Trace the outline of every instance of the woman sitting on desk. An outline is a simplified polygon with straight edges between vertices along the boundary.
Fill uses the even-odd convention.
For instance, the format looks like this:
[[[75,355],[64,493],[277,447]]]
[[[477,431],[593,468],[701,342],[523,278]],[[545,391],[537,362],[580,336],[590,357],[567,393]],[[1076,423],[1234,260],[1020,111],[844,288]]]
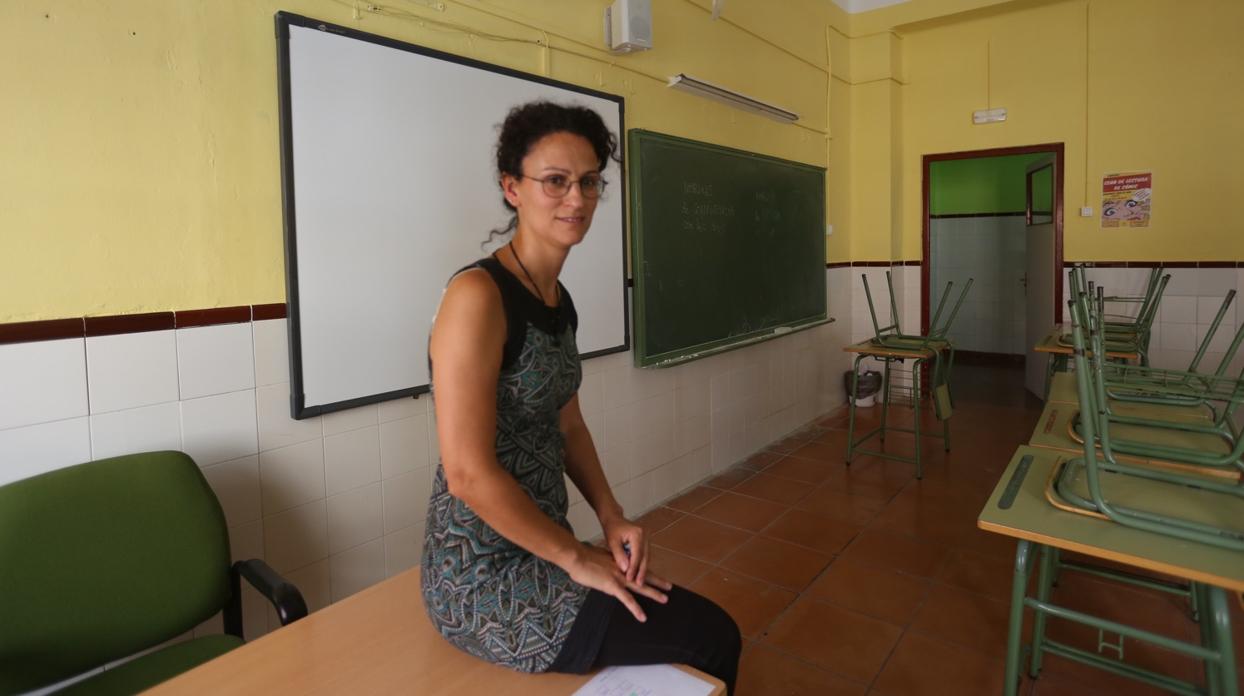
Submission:
[[[513,109],[503,124],[496,154],[504,203],[515,215],[504,232],[515,231],[508,245],[456,274],[448,284],[432,328],[429,348],[441,458],[433,483],[422,564],[422,586],[429,617],[445,638],[470,654],[521,671],[582,673],[601,666],[684,662],[723,680],[732,690],[740,648],[739,629],[721,607],[648,572],[648,542],[644,530],[626,519],[605,478],[576,396],[582,374],[575,341],[577,316],[569,294],[557,280],[570,249],[584,239],[606,182],[600,176],[618,144],[595,111],[538,101]],[[577,542],[567,519],[566,473],[598,515],[608,551]]]

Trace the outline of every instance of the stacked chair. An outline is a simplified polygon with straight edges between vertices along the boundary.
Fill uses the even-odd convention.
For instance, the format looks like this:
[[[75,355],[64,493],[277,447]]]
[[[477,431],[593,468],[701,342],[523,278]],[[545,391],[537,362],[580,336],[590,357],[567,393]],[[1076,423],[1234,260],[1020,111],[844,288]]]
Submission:
[[[1102,326],[1104,344],[1109,351],[1138,352],[1141,366],[1149,366],[1149,348],[1153,323],[1156,319],[1160,304],[1171,276],[1163,273],[1163,267],[1159,266],[1152,270],[1146,284],[1145,294],[1139,297],[1113,296],[1104,298],[1107,303],[1139,304],[1135,317],[1125,314],[1113,314],[1104,316]],[[1059,341],[1066,345],[1072,345],[1071,334],[1064,334]],[[1094,292],[1090,281],[1087,285],[1089,294]],[[1077,275],[1083,281],[1083,268]]]
[[[943,317],[954,283],[948,283],[930,322],[930,332],[926,335],[903,333],[899,320],[891,272],[886,271],[890,308],[890,324],[880,326],[867,275],[863,275],[863,284],[875,334],[864,350],[858,351],[853,371],[852,395],[856,389],[860,364],[866,357],[884,362],[882,405],[880,425],[858,439],[855,438],[855,400],[850,398],[850,420],[846,461],[850,463],[855,453],[860,453],[915,463],[917,479],[923,477],[920,453],[921,427],[920,401],[922,397],[921,376],[923,364],[932,361],[931,393],[936,415],[942,422],[942,437],[947,452],[950,448],[949,419],[953,412],[953,400],[950,388],[950,375],[954,357],[954,348],[948,334],[974,280],[969,279],[959,294],[952,310]],[[912,360],[909,402],[914,410],[914,428],[901,428],[886,425],[891,395],[904,390],[892,380],[892,364]],[[905,457],[880,451],[866,451],[859,447],[875,434],[884,442],[887,430],[911,433],[915,436],[914,457]]]
[[[1084,456],[1068,461],[1050,485],[1050,501],[1065,509],[1103,517],[1125,525],[1244,552],[1244,463],[1244,440],[1233,432],[1230,416],[1244,398],[1244,374],[1234,377],[1106,363],[1103,294],[1099,287],[1096,299],[1084,291],[1082,272],[1073,271],[1071,308],[1080,417],[1076,427],[1084,446]],[[1146,416],[1122,416],[1110,412],[1111,390],[1136,399],[1149,399],[1155,408]],[[1221,438],[1228,446],[1211,451],[1177,437],[1190,432]],[[1213,406],[1220,417],[1200,422],[1179,417],[1195,403]],[[1161,435],[1155,440],[1112,437],[1121,424],[1134,429],[1154,429]],[[1143,464],[1120,461],[1117,451],[1148,460]],[[1228,354],[1218,372],[1225,370]],[[1237,332],[1237,344],[1244,333]],[[1172,397],[1176,403],[1162,403]]]
[[[1057,464],[1044,490],[1047,501],[1059,509],[1168,538],[1178,553],[1195,555],[1208,546],[1239,554],[1244,565],[1244,441],[1235,430],[1230,416],[1244,398],[1244,373],[1233,378],[1223,375],[1244,335],[1242,328],[1214,374],[1196,372],[1210,337],[1206,338],[1188,370],[1167,370],[1108,362],[1106,354],[1114,333],[1105,311],[1106,298],[1101,287],[1090,291],[1082,269],[1071,270],[1070,297],[1076,386],[1080,412],[1074,434],[1082,444],[1082,453]],[[1222,590],[1197,581],[1179,582],[1061,559],[1057,548],[1043,547],[1039,570],[1030,674],[1039,674],[1043,655],[1051,653],[1144,681],[1175,693],[1236,696],[1237,690],[1229,611]],[[1200,629],[1200,644],[1186,643],[1108,620],[1050,605],[1049,598],[1060,571],[1065,568],[1184,597]],[[1205,679],[1204,687],[1050,640],[1044,632],[1048,616],[1061,617],[1203,660]],[[1220,321],[1234,296],[1229,294],[1217,316]],[[1122,641],[1116,648],[1122,658]]]

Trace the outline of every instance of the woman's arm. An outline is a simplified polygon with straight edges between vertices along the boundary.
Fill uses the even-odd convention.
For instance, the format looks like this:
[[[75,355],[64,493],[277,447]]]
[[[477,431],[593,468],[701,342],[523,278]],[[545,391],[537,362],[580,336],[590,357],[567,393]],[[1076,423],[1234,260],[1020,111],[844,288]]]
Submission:
[[[506,322],[499,292],[484,270],[471,270],[458,275],[448,286],[437,313],[431,335],[430,354],[435,372],[435,408],[442,461],[450,494],[462,500],[498,533],[534,554],[565,569],[574,581],[613,595],[623,602],[641,622],[644,614],[626,587],[657,599],[656,590],[631,583],[598,554],[590,553],[566,530],[552,521],[497,461],[495,450],[496,418],[496,389],[505,337]]]
[[[648,552],[648,541],[644,530],[626,519],[622,508],[613,494],[603,470],[590,433],[583,418],[577,394],[560,410],[560,427],[565,439],[566,472],[597,514],[608,546],[618,568],[625,574],[628,581],[643,585],[646,579]]]

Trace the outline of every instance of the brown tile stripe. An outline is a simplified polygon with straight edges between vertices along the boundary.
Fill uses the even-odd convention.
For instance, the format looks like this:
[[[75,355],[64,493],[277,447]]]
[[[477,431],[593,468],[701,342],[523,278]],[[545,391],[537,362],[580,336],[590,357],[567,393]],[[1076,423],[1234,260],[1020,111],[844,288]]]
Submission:
[[[1081,261],[1067,260],[1063,263],[1067,265],[1077,264],[1092,268],[1120,268],[1124,267],[1135,268],[1154,268],[1160,266],[1167,268],[1231,268],[1244,267],[1244,261]]]
[[[0,344],[55,340],[73,338],[80,338],[84,336],[84,318],[74,318],[0,324]]]
[[[279,319],[287,317],[287,308],[285,303],[271,303],[273,304],[252,305],[252,321]]]
[[[250,306],[229,307],[194,310],[184,310],[175,312],[175,324],[177,328],[200,327],[223,324],[250,322],[252,311]]]
[[[833,262],[824,264],[827,269],[847,267],[886,267],[909,266],[921,266],[923,262],[919,260],[905,260],[901,261],[865,261],[843,262]]]
[[[963,213],[945,214],[930,214],[929,219],[946,219],[969,218],[1003,217],[1012,216],[1026,216],[1026,211],[1008,211],[1006,212]],[[1034,211],[1034,214],[1051,214],[1047,211]]]
[[[92,317],[85,317],[85,336],[90,337],[162,330],[170,330],[175,328],[174,311],[140,314]]]
[[[284,302],[260,305],[161,312],[141,314],[43,320],[27,322],[0,323],[0,345],[16,343],[100,336],[191,327],[196,327],[284,318],[288,315]]]

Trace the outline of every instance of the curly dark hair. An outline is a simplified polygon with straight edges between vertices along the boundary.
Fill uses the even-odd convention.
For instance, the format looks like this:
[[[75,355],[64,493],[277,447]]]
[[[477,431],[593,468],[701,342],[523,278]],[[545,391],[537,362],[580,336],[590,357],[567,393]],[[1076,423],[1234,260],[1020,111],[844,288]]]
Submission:
[[[610,160],[620,161],[617,155],[618,143],[616,135],[610,131],[598,113],[583,106],[566,106],[543,100],[528,103],[512,108],[500,128],[500,134],[496,149],[497,177],[506,174],[517,177],[522,175],[522,162],[534,144],[544,137],[553,133],[566,132],[581,136],[590,143],[598,159],[598,171],[603,171]],[[506,226],[491,231],[488,239],[480,246],[486,246],[497,238],[513,231],[517,225],[517,212],[503,195],[502,202],[512,214]]]

